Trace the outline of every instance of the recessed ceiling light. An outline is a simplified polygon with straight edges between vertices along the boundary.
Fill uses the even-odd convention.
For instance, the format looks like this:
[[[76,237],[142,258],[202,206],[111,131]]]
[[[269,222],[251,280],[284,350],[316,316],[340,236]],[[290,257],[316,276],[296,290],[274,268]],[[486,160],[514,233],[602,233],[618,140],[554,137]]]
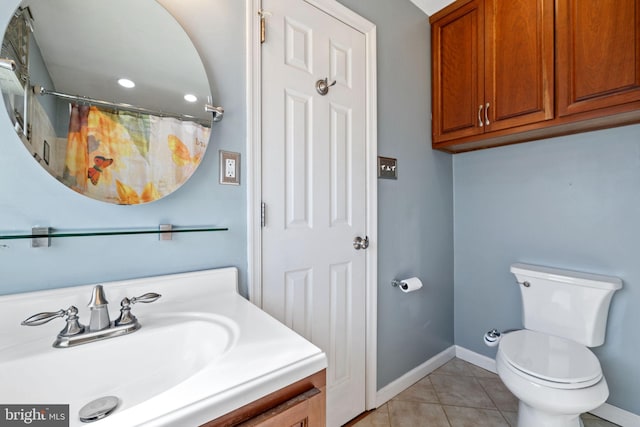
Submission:
[[[197,97],[195,95],[191,94],[186,94],[184,97],[184,99],[188,102],[189,102],[193,103],[197,101]]]
[[[125,78],[122,78],[118,80],[118,84],[126,88],[131,88],[135,87],[135,83],[134,82],[130,80]]]

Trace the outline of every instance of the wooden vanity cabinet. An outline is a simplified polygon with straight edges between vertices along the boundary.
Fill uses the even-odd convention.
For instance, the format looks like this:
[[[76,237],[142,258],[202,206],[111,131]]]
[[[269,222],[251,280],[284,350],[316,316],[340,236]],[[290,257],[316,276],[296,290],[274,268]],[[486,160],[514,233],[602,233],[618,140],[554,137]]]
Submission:
[[[558,111],[560,117],[617,106],[640,100],[640,0],[557,0],[557,21],[556,25],[557,53]]]
[[[202,425],[202,427],[325,427],[326,413],[326,369],[302,380],[296,382],[232,412]]]
[[[457,2],[431,17],[432,37],[433,142],[436,143],[553,119],[553,57],[553,0],[504,1],[500,0],[470,0]]]

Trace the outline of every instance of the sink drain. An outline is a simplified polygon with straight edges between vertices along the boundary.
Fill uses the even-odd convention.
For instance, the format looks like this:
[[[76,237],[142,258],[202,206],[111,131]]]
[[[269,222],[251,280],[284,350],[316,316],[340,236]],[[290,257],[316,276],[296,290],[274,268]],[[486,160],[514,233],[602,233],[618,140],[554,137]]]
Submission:
[[[87,423],[97,421],[106,417],[112,413],[115,410],[119,403],[119,399],[114,396],[104,396],[88,403],[81,408],[79,412],[80,421]]]

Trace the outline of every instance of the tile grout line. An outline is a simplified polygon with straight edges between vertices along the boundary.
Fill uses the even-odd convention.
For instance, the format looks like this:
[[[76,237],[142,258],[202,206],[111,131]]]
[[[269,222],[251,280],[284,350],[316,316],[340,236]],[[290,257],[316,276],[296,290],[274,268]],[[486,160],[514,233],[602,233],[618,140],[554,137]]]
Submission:
[[[448,415],[444,407],[444,405],[440,405],[441,408],[450,427],[452,427],[452,425],[451,420],[450,420]]]
[[[452,427],[452,424],[447,413],[444,408],[444,405],[441,400],[438,392],[433,384],[431,380],[431,375],[435,373],[435,371],[433,372],[427,376],[428,379],[432,389],[434,390],[434,394],[442,411],[443,412],[448,423],[450,427]]]
[[[438,404],[442,406],[442,402],[438,394],[438,392],[434,386],[432,381],[431,380],[431,376],[434,372],[430,373],[432,374],[427,375],[427,377],[429,381],[429,383],[434,392],[435,397],[438,402]]]
[[[500,411],[496,402],[491,396],[491,395],[487,390],[480,380],[478,378],[480,377],[475,377],[474,375],[474,377],[480,386],[480,387],[485,393],[489,399],[493,404],[495,408],[499,413]]]
[[[505,416],[502,411],[498,406],[498,405],[487,389],[479,379],[480,378],[486,378],[484,377],[479,377],[474,375],[474,376],[480,385],[480,386],[492,402],[494,405],[496,410],[500,415],[507,425],[511,427],[511,423],[509,421]]]
[[[426,377],[430,377],[432,374],[441,375],[446,375],[459,378],[461,377],[466,378],[472,378],[479,385],[481,390],[485,393],[493,405],[495,409],[510,427],[510,424],[504,417],[498,409],[496,404],[484,387],[478,379],[479,377],[472,373],[470,371],[468,375],[455,373],[450,373],[444,372],[438,373],[434,371]],[[486,408],[477,408],[469,406],[457,405],[445,405],[441,400],[436,389],[431,381],[431,378],[429,378],[430,383],[433,389],[440,406],[450,427],[454,426],[453,425],[445,408],[445,406],[456,407],[460,408],[482,410]]]

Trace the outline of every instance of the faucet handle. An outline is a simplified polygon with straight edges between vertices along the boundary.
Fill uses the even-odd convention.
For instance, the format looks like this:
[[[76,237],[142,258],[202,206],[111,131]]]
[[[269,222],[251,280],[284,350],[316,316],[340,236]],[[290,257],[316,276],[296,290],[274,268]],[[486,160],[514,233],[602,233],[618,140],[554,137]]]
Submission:
[[[78,310],[75,306],[71,306],[66,310],[62,309],[56,312],[44,312],[33,315],[21,322],[21,325],[30,326],[36,326],[44,324],[56,318],[67,316],[66,320],[67,324],[63,330],[59,334],[59,336],[70,336],[79,334],[83,332],[85,328],[82,324],[79,323],[77,314]]]
[[[134,297],[129,300],[131,304],[140,303],[150,303],[155,301],[161,297],[161,295],[157,293],[146,293],[142,295],[137,297]],[[127,298],[124,298],[121,304],[122,305]]]
[[[66,315],[70,311],[73,309],[76,309],[76,314],[78,309],[72,306],[67,310],[61,309],[56,312],[44,312],[33,315],[21,322],[21,325],[26,326],[36,326],[44,324],[56,318],[62,317]]]
[[[129,298],[125,297],[121,302],[121,307],[120,314],[119,318],[115,322],[115,326],[125,325],[137,322],[137,318],[131,313],[131,305],[137,303],[150,303],[155,301],[161,297],[161,295],[156,293],[146,293],[138,297]]]

